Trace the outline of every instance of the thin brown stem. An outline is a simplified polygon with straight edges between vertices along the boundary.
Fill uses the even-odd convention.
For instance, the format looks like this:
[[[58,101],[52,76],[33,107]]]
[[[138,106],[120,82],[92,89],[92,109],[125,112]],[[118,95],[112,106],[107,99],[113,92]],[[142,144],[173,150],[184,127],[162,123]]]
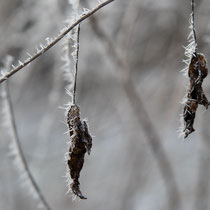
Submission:
[[[195,26],[195,10],[194,12],[195,6],[195,1],[193,0],[191,0],[192,12],[191,16],[192,14],[192,25],[193,35],[196,46],[195,51],[197,48],[197,40]]]
[[[100,4],[96,7],[90,11],[83,15],[76,21],[70,26],[65,29],[58,37],[49,44],[46,46],[45,46],[34,55],[29,58],[23,63],[22,63],[18,66],[14,68],[10,71],[1,77],[0,78],[0,83],[4,82],[6,80],[19,71],[29,64],[33,61],[51,48],[62,39],[76,26],[87,18],[89,17],[105,6],[114,1],[115,0],[108,0]]]
[[[76,50],[76,54],[75,67],[74,78],[74,82],[73,97],[73,104],[76,104],[76,92],[77,78],[78,68],[79,52],[79,48],[80,32],[80,25],[79,23],[77,31],[77,35]]]

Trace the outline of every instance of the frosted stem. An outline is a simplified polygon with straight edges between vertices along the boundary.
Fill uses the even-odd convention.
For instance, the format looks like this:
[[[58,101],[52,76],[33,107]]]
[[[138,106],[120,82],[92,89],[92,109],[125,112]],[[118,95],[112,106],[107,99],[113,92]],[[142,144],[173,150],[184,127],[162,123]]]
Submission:
[[[1,77],[0,78],[0,83],[4,82],[6,80],[13,75],[22,69],[29,64],[34,60],[40,56],[47,51],[62,39],[76,26],[84,20],[89,17],[95,13],[103,7],[110,3],[114,1],[115,0],[108,0],[100,4],[92,10],[91,10],[85,14],[84,14],[76,21],[70,26],[65,29],[57,38],[48,45],[44,47],[42,48],[44,49],[38,50],[38,52],[36,54],[29,59],[26,60],[23,64],[18,66],[10,71],[6,74]]]
[[[78,62],[79,58],[78,60],[79,54],[79,48],[80,32],[80,25],[78,25],[77,34],[77,38],[76,47],[77,45],[76,50],[76,58],[74,77],[74,82],[73,97],[73,104],[76,104],[76,90],[77,80],[78,66]]]
[[[197,40],[195,26],[195,14],[194,10],[195,6],[195,1],[193,0],[191,0],[192,12],[192,25],[193,35],[195,43],[196,46],[195,51],[197,50]]]

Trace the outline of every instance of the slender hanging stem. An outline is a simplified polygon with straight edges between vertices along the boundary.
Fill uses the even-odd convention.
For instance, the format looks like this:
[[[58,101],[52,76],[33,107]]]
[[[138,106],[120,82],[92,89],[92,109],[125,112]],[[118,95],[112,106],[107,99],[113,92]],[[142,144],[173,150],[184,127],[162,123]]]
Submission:
[[[191,20],[193,33],[195,44],[196,45],[195,52],[197,49],[197,40],[195,26],[195,11],[194,13],[195,5],[195,1],[193,0],[191,0],[192,12],[191,16],[192,14],[192,19]]]
[[[80,32],[80,24],[78,25],[77,34],[76,49],[76,58],[75,63],[76,61],[75,65],[74,78],[74,82],[73,97],[73,104],[76,104],[76,94],[77,80],[78,66],[78,62],[79,58],[78,60],[79,54],[79,48]]]

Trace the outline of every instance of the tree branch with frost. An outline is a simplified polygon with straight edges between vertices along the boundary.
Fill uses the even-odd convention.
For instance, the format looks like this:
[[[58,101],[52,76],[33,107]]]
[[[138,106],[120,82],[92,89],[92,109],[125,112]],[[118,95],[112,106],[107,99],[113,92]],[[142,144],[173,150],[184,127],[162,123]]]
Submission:
[[[67,35],[73,28],[86,19],[92,15],[105,6],[114,1],[115,0],[108,0],[101,3],[98,6],[91,10],[84,10],[84,11],[80,17],[71,25],[66,27],[62,30],[61,34],[59,34],[57,38],[53,39],[48,39],[47,41],[47,45],[40,45],[41,50],[37,48],[37,53],[34,55],[33,56],[29,54],[29,58],[24,61],[23,64],[20,60],[19,63],[19,64],[16,68],[13,64],[13,66],[12,70],[7,73],[4,73],[0,78],[0,83],[4,82],[6,80],[19,71],[36,59],[51,48]]]
[[[48,210],[52,210],[51,209],[40,189],[33,176],[29,168],[25,157],[21,145],[17,130],[14,112],[12,101],[10,96],[9,85],[8,80],[2,87],[2,95],[1,95],[3,106],[3,113],[4,117],[3,121],[6,126],[7,126],[10,133],[12,137],[11,148],[11,153],[15,160],[15,164],[19,170],[23,179],[24,182],[27,183],[27,186],[33,197],[40,200],[41,201],[41,205]],[[6,72],[7,72],[12,60],[11,57],[7,57],[6,67],[1,71]]]

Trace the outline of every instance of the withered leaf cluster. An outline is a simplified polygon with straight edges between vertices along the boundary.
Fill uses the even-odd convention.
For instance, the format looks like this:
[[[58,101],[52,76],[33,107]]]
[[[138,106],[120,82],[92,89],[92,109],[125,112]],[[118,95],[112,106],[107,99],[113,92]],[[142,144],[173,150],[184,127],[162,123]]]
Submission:
[[[68,111],[67,116],[67,123],[69,131],[70,137],[69,159],[68,159],[67,163],[70,171],[70,176],[72,180],[70,187],[72,191],[74,194],[82,199],[87,199],[82,194],[79,187],[80,183],[79,182],[80,172],[83,166],[85,153],[91,154],[90,153],[92,145],[92,138],[88,131],[88,127],[86,121],[81,120],[80,117],[80,111],[78,106],[76,105],[72,105]]]
[[[187,100],[185,104],[183,113],[184,123],[184,138],[185,138],[191,133],[196,130],[193,127],[195,117],[197,108],[199,104],[204,106],[207,110],[210,103],[205,95],[203,90],[202,85],[204,79],[208,74],[208,70],[206,66],[207,64],[206,60],[203,54],[199,53],[194,53],[191,59],[191,61],[189,67],[188,75],[190,79],[190,83],[189,88],[187,94]]]

